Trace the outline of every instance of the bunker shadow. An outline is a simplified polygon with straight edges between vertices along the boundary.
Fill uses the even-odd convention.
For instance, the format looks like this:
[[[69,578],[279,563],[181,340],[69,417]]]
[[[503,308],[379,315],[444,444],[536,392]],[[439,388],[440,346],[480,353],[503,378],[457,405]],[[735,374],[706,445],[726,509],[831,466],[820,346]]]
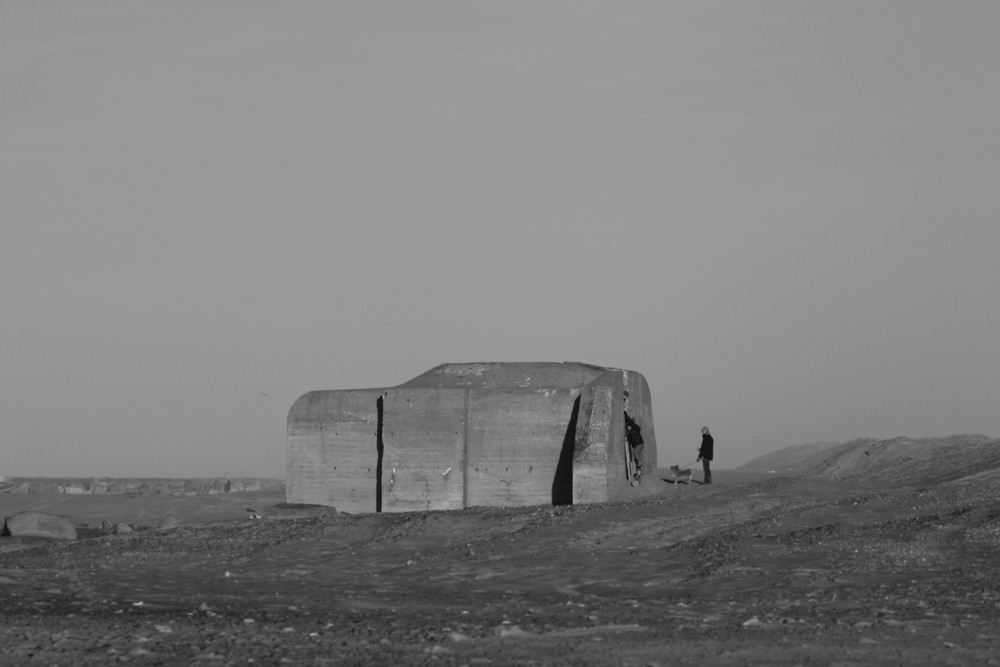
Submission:
[[[573,501],[573,459],[578,416],[580,405],[580,398],[578,395],[573,406],[570,420],[564,438],[552,485],[552,505],[571,505]]]

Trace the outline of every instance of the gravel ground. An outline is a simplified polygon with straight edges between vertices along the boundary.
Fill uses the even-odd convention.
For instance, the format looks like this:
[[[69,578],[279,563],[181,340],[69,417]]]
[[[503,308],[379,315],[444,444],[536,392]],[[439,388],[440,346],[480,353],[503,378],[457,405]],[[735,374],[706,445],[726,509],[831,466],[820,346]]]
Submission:
[[[0,664],[88,665],[126,663],[157,665],[317,664],[506,665],[865,664],[995,664],[1000,646],[1000,589],[995,555],[1000,539],[1000,492],[992,483],[972,482],[889,488],[801,477],[777,477],[745,482],[723,476],[718,485],[662,486],[662,492],[640,502],[559,508],[545,507],[374,515],[326,515],[229,521],[57,543],[6,537],[0,550]]]

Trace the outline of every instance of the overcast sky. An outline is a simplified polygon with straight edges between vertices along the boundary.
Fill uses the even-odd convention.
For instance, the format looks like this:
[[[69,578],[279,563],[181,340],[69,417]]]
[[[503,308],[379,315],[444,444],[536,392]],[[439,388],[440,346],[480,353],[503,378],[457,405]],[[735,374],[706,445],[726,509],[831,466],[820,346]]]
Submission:
[[[10,0],[0,5],[0,476],[284,476],[286,412],[308,390],[395,386],[445,361],[577,361],[641,371],[652,390],[660,465],[693,462],[704,424],[716,435],[716,467],[729,468],[790,444],[978,432],[1000,438],[1000,82],[1000,2],[588,2],[584,1],[44,2]]]

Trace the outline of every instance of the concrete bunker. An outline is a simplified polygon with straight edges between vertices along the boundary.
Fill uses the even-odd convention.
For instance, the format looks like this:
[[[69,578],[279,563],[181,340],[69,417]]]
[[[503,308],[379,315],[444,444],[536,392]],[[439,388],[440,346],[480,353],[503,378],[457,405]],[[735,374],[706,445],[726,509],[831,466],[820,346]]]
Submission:
[[[390,388],[310,391],[297,399],[288,414],[286,495],[288,502],[329,505],[346,512],[390,512],[455,509],[477,506],[561,505],[626,499],[638,493],[629,483],[629,447],[625,439],[625,411],[641,426],[645,444],[642,463],[645,470],[656,469],[656,448],[649,388],[644,376],[636,372],[571,362],[441,364],[405,384]]]

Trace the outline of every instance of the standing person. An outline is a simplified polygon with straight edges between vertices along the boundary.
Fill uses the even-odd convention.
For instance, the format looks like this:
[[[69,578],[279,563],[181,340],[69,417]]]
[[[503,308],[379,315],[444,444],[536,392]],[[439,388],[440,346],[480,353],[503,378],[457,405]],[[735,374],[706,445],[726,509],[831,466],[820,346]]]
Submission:
[[[698,461],[702,461],[704,475],[703,484],[711,484],[711,474],[710,463],[713,459],[714,440],[707,426],[701,429],[702,435],[702,442],[698,454]]]

